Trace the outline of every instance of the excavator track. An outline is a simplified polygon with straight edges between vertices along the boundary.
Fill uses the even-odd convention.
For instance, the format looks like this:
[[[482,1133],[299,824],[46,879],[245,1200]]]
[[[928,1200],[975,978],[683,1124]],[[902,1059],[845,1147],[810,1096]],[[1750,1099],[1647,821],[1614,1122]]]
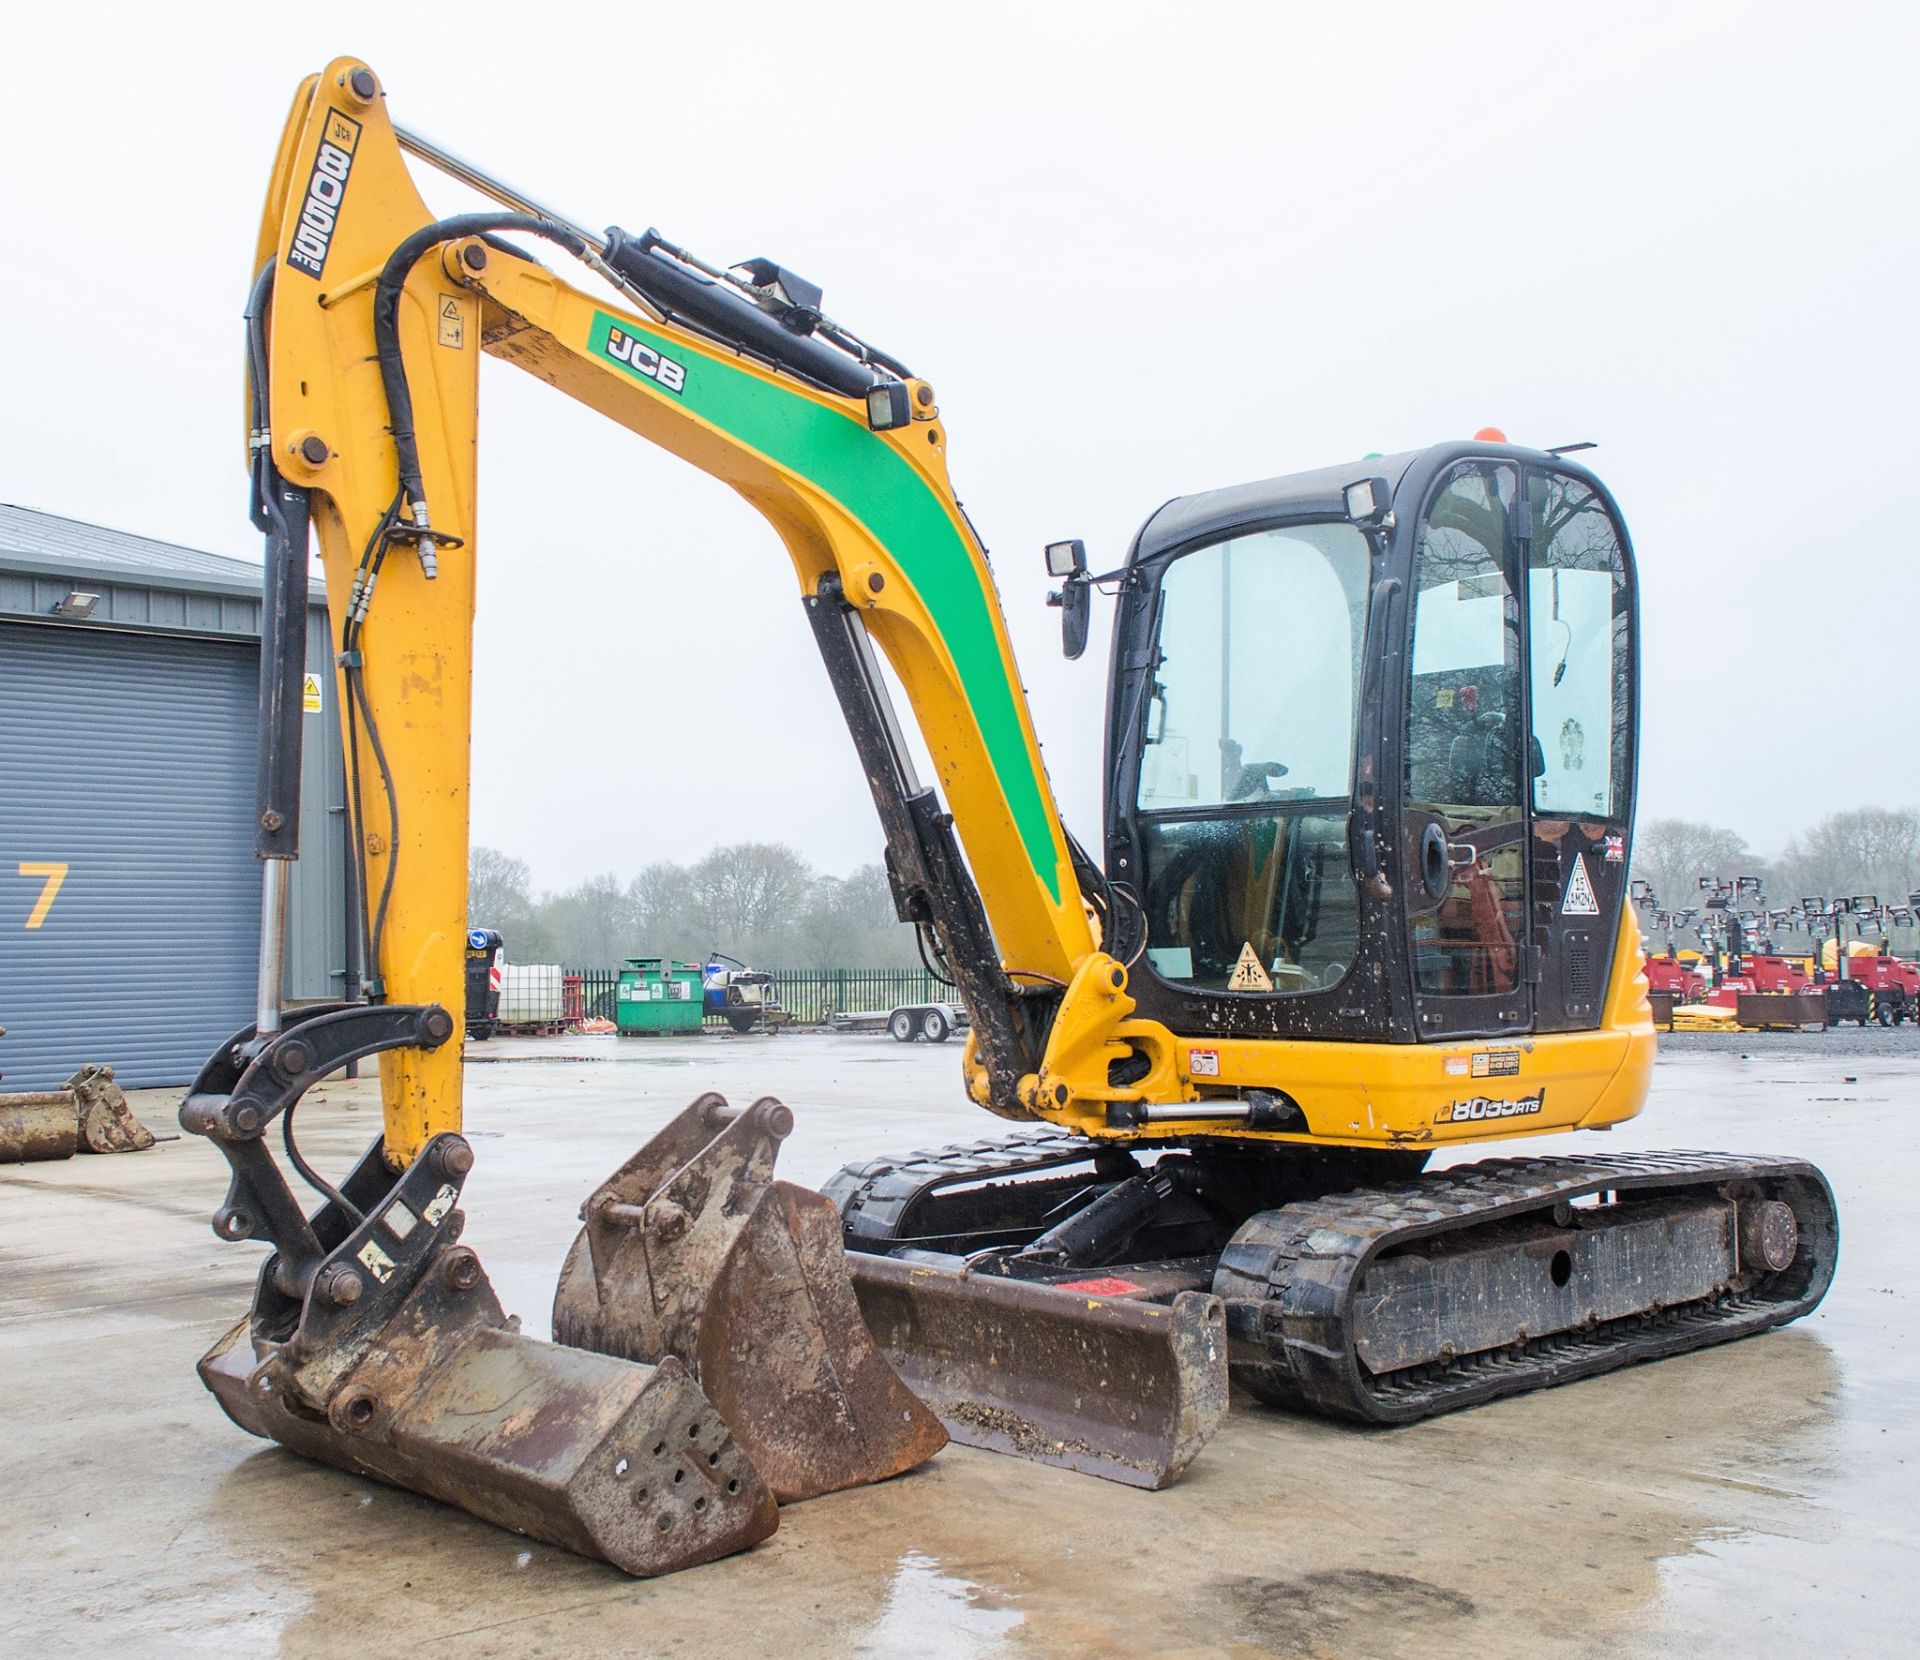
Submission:
[[[1724,1342],[1794,1320],[1818,1305],[1834,1273],[1839,1231],[1832,1192],[1816,1167],[1795,1159],[1664,1152],[1491,1160],[1441,1170],[1404,1185],[1295,1203],[1254,1216],[1223,1254],[1213,1284],[1227,1303],[1236,1379],[1267,1402],[1375,1424],[1403,1424],[1458,1408]],[[1465,1342],[1438,1335],[1445,1315]]]
[[[1182,1286],[1210,1290],[1225,1302],[1234,1380],[1271,1405],[1388,1426],[1732,1340],[1795,1320],[1823,1297],[1837,1262],[1838,1222],[1832,1193],[1820,1171],[1800,1159],[1683,1152],[1482,1160],[1394,1182],[1293,1199],[1245,1219],[1206,1277],[1204,1263],[1104,1264],[1096,1271],[1110,1284],[1137,1280],[1140,1297],[1166,1301]],[[1099,1144],[1045,1128],[850,1166],[828,1184],[853,1251],[970,1251],[1016,1242],[1050,1203],[1085,1188]],[[1064,1267],[1046,1276],[1056,1283],[1083,1271]]]
[[[929,1195],[963,1183],[1010,1181],[1085,1161],[1099,1151],[1099,1144],[1047,1126],[846,1166],[825,1184],[823,1191],[840,1209],[849,1247],[883,1253],[904,1245],[941,1250],[963,1242],[970,1250],[991,1243],[992,1228],[928,1232],[908,1231],[915,1207]]]

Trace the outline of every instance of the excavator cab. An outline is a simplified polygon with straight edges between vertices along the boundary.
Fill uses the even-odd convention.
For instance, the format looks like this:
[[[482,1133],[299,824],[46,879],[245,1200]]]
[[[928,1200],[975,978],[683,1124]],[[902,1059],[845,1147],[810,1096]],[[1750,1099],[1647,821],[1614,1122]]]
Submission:
[[[1106,851],[1109,876],[1140,896],[1146,936],[1131,988],[1142,1014],[1180,1032],[1412,1042],[1594,1029],[1622,918],[1632,808],[1636,667],[1633,556],[1606,489],[1582,467],[1544,452],[1456,443],[1176,500],[1138,533],[1120,582],[1110,682]]]

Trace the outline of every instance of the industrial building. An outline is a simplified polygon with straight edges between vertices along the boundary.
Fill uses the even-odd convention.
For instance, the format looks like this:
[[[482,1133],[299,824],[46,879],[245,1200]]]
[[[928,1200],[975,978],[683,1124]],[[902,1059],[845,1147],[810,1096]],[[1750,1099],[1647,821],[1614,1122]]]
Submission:
[[[12,1090],[56,1086],[82,1064],[112,1064],[126,1086],[186,1084],[219,1043],[253,1018],[261,875],[253,851],[261,568],[248,562],[0,503],[0,1028],[0,1070]],[[311,589],[300,858],[293,874],[286,995],[295,1000],[338,998],[347,986],[349,941],[343,767],[323,589],[316,579]]]

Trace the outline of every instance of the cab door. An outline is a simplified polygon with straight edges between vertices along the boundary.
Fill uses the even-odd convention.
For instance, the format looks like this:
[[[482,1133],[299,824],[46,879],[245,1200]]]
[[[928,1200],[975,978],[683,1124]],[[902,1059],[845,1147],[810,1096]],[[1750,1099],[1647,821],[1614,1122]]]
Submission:
[[[1533,467],[1526,474],[1527,502],[1519,551],[1524,572],[1526,699],[1532,758],[1529,797],[1532,961],[1538,965],[1533,1029],[1543,1032],[1583,1030],[1597,1026],[1624,913],[1633,799],[1637,683],[1634,592],[1630,550],[1618,517],[1596,481],[1556,469]]]
[[[1403,874],[1416,1030],[1422,1039],[1591,1029],[1597,1024],[1621,922],[1632,819],[1636,671],[1632,557],[1616,514],[1598,484],[1585,474],[1481,455],[1454,461],[1433,480],[1413,536],[1402,788]]]
[[[1415,531],[1410,590],[1402,842],[1415,1026],[1422,1040],[1525,1031],[1532,1027],[1535,956],[1529,923],[1531,730],[1527,713],[1521,546],[1523,468],[1513,460],[1477,456],[1454,463],[1435,482]]]

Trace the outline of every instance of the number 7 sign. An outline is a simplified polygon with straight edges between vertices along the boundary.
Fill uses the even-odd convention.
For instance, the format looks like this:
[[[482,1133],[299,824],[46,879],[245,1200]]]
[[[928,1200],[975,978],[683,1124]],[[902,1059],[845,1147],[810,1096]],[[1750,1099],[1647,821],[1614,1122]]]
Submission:
[[[24,877],[43,879],[44,886],[25,923],[26,930],[37,930],[42,926],[71,868],[68,863],[40,862],[20,862],[17,872]]]

